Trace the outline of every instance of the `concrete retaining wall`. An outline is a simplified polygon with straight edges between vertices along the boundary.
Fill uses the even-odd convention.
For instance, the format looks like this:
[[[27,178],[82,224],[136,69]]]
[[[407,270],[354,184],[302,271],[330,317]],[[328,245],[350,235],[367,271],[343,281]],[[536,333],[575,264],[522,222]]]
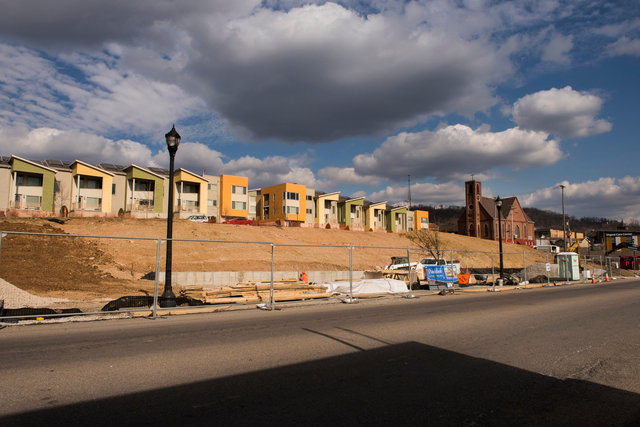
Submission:
[[[235,285],[241,282],[252,281],[271,281],[271,271],[230,272],[226,272],[172,272],[172,284],[180,286],[184,288],[195,287],[216,288]],[[306,271],[310,282],[318,283],[343,280],[349,280],[349,271]],[[274,281],[299,278],[301,271],[274,271]],[[353,271],[352,276],[354,280],[360,279],[364,278],[364,271]],[[159,282],[164,284],[165,272],[160,272],[159,277]]]

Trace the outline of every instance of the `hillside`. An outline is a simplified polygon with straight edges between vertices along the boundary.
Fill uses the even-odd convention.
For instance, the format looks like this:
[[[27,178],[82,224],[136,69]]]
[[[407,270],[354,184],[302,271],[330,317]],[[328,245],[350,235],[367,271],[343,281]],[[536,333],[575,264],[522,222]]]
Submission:
[[[587,234],[592,231],[617,229],[624,226],[631,230],[640,230],[640,225],[636,223],[632,224],[626,224],[619,220],[613,220],[605,218],[589,217],[583,217],[579,218],[567,215],[565,218],[569,225],[570,231],[581,232]],[[437,224],[440,230],[447,232],[457,232],[457,222],[464,211],[464,207],[455,206],[441,207],[436,207],[424,205],[419,205],[412,208],[428,211],[430,222]],[[542,229],[549,228],[562,229],[562,214],[556,212],[529,207],[525,207],[524,210],[529,217],[534,221],[536,229]]]
[[[151,292],[154,282],[141,278],[156,269],[156,240],[166,235],[166,221],[157,219],[144,220],[112,218],[73,218],[59,224],[42,219],[2,218],[0,222],[0,230],[45,233],[120,237],[116,239],[71,238],[67,237],[10,235],[2,239],[0,259],[0,277],[24,290],[44,296],[63,296],[71,298],[79,294],[114,297],[141,290]],[[185,220],[175,220],[173,239],[185,239],[189,242],[177,241],[173,242],[173,271],[269,271],[271,267],[271,243],[275,244],[274,255],[275,269],[292,271],[345,270],[349,269],[349,245],[370,247],[354,247],[352,263],[354,270],[368,270],[388,264],[391,256],[406,255],[406,248],[412,244],[406,237],[400,234],[302,228],[261,227],[190,222]],[[446,233],[440,233],[443,248],[454,251],[446,256],[461,260],[462,267],[491,267],[493,250],[493,264],[497,267],[499,262],[497,242]],[[546,261],[545,254],[516,245],[504,244],[504,260],[506,268],[520,268],[523,264],[523,249],[526,253],[527,264]],[[412,253],[412,261],[427,255],[415,249]],[[164,244],[161,250],[160,270],[164,272]]]

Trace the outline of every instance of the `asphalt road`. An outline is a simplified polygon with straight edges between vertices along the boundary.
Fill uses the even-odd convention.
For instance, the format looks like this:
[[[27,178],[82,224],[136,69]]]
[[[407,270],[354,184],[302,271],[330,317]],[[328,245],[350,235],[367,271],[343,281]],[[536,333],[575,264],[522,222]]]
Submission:
[[[366,300],[358,304],[307,305],[274,311],[247,310],[156,319],[140,319],[9,327],[0,330],[0,425],[115,425],[165,424],[210,425],[300,424],[309,425],[640,425],[640,282],[629,281],[493,293],[461,294],[403,299]]]

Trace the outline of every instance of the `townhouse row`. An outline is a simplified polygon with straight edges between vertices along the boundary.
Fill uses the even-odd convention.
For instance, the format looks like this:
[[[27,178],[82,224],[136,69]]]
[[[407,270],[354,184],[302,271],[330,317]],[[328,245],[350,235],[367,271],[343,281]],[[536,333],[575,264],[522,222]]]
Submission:
[[[78,160],[68,162],[56,160],[34,161],[13,155],[9,157],[0,157],[0,216],[109,216],[124,215],[141,218],[166,217],[169,207],[169,170],[135,165],[124,166],[104,163],[94,165]],[[340,192],[324,193],[299,184],[285,183],[258,189],[249,189],[247,177],[198,174],[179,168],[174,174],[174,199],[171,203],[175,215],[181,219],[194,215],[205,215],[219,222],[232,218],[247,218],[262,223],[277,223],[286,225],[361,230],[401,232],[411,230],[428,229],[429,220],[428,212],[391,206],[384,202],[370,202],[361,197],[354,198],[341,196]]]

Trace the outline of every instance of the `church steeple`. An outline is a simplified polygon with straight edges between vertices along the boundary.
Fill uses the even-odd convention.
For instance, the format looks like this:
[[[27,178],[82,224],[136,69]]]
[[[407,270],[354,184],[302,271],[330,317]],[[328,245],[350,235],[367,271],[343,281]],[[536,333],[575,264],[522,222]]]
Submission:
[[[472,174],[472,180],[465,182],[466,208],[465,207],[466,227],[465,234],[471,236],[478,237],[481,235],[480,228],[480,201],[482,197],[481,183],[474,180]]]

